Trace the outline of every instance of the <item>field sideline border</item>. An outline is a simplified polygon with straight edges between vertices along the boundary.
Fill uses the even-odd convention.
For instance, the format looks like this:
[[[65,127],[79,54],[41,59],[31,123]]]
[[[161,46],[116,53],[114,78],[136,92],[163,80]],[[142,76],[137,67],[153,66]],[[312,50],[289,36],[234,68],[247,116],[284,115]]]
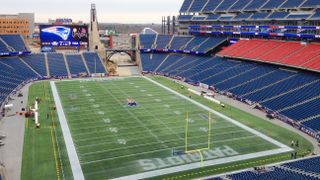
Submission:
[[[209,111],[214,114],[222,118],[243,129],[279,147],[278,149],[265,151],[254,153],[225,158],[221,159],[204,161],[202,167],[204,167],[223,164],[227,163],[256,158],[262,157],[270,155],[279,154],[293,151],[293,149],[255,130],[247,126],[216,111],[200,103],[181,94],[145,76],[143,78],[154,84],[155,84],[180,97],[204,109]],[[163,175],[168,174],[180,172],[194,169],[199,168],[199,163],[193,163],[175,167],[173,167],[157,170],[126,176],[113,179],[115,180],[138,179],[142,179],[154,177]]]
[[[56,106],[57,111],[63,135],[64,140],[65,142],[71,168],[74,180],[85,180],[83,172],[80,163],[75,147],[66,118],[63,109],[59,95],[54,81],[51,81],[50,83],[52,91],[52,92]]]
[[[188,101],[204,109],[243,129],[279,147],[278,149],[264,151],[248,154],[225,158],[222,159],[210,160],[203,162],[203,167],[223,164],[233,162],[272,155],[284,153],[293,151],[293,149],[249,127],[214,110],[202,104],[179,93],[147,77],[143,76],[132,76],[138,78],[143,78],[152,83]],[[78,176],[84,178],[83,173],[81,168],[79,159],[77,154],[75,148],[71,135],[62,106],[54,81],[50,82],[55,102],[57,106],[58,114],[60,123],[63,130],[64,137],[65,141],[72,142],[72,144],[66,143],[68,144],[67,149],[72,170],[75,179],[79,179],[75,177]],[[116,180],[135,179],[141,179],[154,177],[163,175],[168,174],[180,172],[194,169],[199,168],[199,162],[173,167],[157,170],[140,173],[132,175],[115,178]],[[133,78],[131,77],[120,77],[122,78],[115,77],[117,78],[103,79],[91,79],[67,80],[70,81],[93,81],[97,80],[100,81],[107,81],[111,79],[120,79]],[[66,132],[64,130],[63,125],[67,127]],[[69,137],[65,138],[65,133]],[[69,153],[69,147],[71,151],[75,151]],[[72,157],[69,157],[71,153]],[[63,123],[60,121],[64,121]]]

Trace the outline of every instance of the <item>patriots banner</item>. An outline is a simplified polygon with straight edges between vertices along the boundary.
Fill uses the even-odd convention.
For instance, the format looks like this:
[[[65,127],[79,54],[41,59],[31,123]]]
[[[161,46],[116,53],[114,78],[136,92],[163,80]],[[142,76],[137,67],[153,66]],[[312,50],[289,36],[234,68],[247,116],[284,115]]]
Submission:
[[[83,25],[41,25],[40,28],[40,33],[41,45],[44,46],[87,46],[88,44],[88,27]]]

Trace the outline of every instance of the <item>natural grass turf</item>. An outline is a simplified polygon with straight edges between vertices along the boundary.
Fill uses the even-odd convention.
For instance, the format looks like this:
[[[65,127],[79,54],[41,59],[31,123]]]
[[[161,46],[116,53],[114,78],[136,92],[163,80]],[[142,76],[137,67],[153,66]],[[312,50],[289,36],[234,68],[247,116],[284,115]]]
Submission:
[[[233,118],[238,121],[254,129],[259,131],[272,138],[279,141],[288,146],[290,146],[292,140],[298,140],[301,146],[297,147],[293,147],[298,154],[299,158],[305,156],[311,153],[314,149],[312,144],[307,140],[298,134],[286,129],[271,123],[244,111],[232,106],[226,105],[226,107],[222,108],[218,105],[211,102],[199,96],[193,96],[193,99],[226,115]],[[161,176],[152,179],[188,179],[207,176],[217,174],[248,168],[258,166],[275,163],[292,159],[290,153],[285,153],[283,154],[270,156],[261,158],[257,158],[250,160],[243,161],[216,166],[201,168],[193,170]],[[187,94],[188,92],[187,87],[184,86],[170,79],[158,76],[150,76],[148,77],[168,87],[170,87],[176,91],[182,94]],[[185,88],[180,88],[183,86]]]
[[[30,121],[25,134],[25,139],[22,174],[22,179],[57,179],[55,161],[53,151],[53,146],[51,140],[50,129],[46,130],[45,128],[35,129],[33,124]],[[301,154],[305,154],[309,149],[313,149],[312,145],[299,135],[270,123],[236,108],[228,106],[224,109],[198,96],[193,96],[193,99],[197,101],[229,116],[244,124],[257,130],[285,144],[289,145],[292,140],[300,140],[300,147],[295,149]],[[277,155],[264,158],[260,158],[217,166],[202,168],[190,171],[162,176],[155,179],[172,178],[187,179],[209,175],[256,166],[277,162],[290,159],[290,154],[284,154],[282,155]],[[43,99],[48,96],[50,100],[47,102],[43,101],[40,105],[40,113],[45,114],[50,111],[47,104],[52,104],[52,99],[50,89],[48,82],[38,83],[30,87],[29,102],[30,105],[36,97],[40,97]],[[61,134],[59,124],[56,123],[57,129],[56,128],[62,158],[64,173],[67,179],[72,179],[72,177]],[[182,89],[180,84],[174,83],[170,80],[160,77],[150,77],[153,79],[169,87],[182,94],[186,95],[188,92],[186,88]],[[82,118],[86,119],[84,123],[90,126],[90,123],[100,125],[89,114],[87,115],[80,115],[78,119]],[[104,168],[97,165],[91,168],[93,169],[88,168],[87,171],[90,171],[90,177],[95,177],[93,172],[104,171]],[[51,126],[52,122],[48,120],[42,119],[41,122],[42,127]],[[120,108],[115,105],[111,105],[105,102],[110,107],[112,112],[118,112]],[[91,143],[96,143],[96,141],[90,140],[85,140],[85,136],[79,136],[84,142],[84,144]],[[141,137],[146,136],[145,132],[139,129],[140,130],[133,133]],[[126,167],[122,168],[118,168],[111,175],[116,176],[119,171],[127,171]],[[159,114],[142,114],[142,118],[148,115],[149,119],[153,116],[159,117]],[[125,125],[129,121],[125,114],[119,114],[115,117],[119,116],[125,119]],[[103,139],[110,141],[117,137],[107,136]],[[131,138],[130,131],[130,127],[125,131],[129,131],[127,135]],[[154,123],[150,126],[159,126],[159,123]],[[122,164],[117,161],[113,161],[109,163]],[[96,91],[97,86],[92,88],[92,92]],[[99,132],[95,128],[90,131],[93,132]],[[127,124],[134,129],[134,124]],[[54,119],[57,123],[57,119],[54,112]],[[170,122],[166,123],[170,125],[177,125]],[[170,135],[165,135],[164,138],[170,138]],[[81,134],[85,130],[81,130],[77,133]],[[81,124],[77,122],[73,123],[81,126]],[[101,139],[98,134],[95,138]],[[43,95],[45,91],[47,95]],[[148,95],[144,92],[144,96]],[[92,107],[90,109],[92,112]]]
[[[22,166],[22,172],[21,176],[22,180],[37,180],[44,179],[48,180],[65,179],[73,179],[67,155],[65,149],[63,140],[56,113],[53,109],[53,101],[51,93],[51,89],[48,82],[34,83],[29,89],[28,107],[32,106],[36,98],[37,97],[41,99],[41,103],[39,105],[39,109],[41,128],[37,129],[35,126],[33,118],[27,119],[24,141],[23,159]],[[45,117],[48,113],[50,118]]]
[[[172,93],[142,78],[119,78],[114,80],[110,79],[105,81],[80,81],[58,82],[56,84],[79,157],[84,174],[87,179],[96,179],[113,178],[145,172],[142,167],[138,165],[137,161],[142,159],[165,158],[171,157],[172,148],[184,151],[185,135],[185,121],[187,112],[190,119],[188,135],[188,150],[200,149],[208,147],[208,112],[192,103],[183,99]],[[212,115],[212,131],[210,144],[212,148],[222,148],[227,145],[240,154],[247,154],[269,150],[277,149],[278,147],[250,133],[219,117]],[[138,102],[139,107],[127,107],[127,98],[132,98]]]

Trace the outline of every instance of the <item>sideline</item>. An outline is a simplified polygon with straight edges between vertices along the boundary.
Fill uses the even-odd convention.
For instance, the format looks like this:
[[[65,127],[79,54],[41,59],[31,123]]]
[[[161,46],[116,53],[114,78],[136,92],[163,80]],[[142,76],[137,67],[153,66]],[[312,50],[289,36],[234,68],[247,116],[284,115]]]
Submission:
[[[51,81],[50,83],[52,91],[52,92],[56,106],[60,124],[62,131],[66,147],[73,176],[74,180],[85,180],[84,175],[80,165],[80,163],[75,147],[66,118],[63,109],[59,95],[54,81]]]

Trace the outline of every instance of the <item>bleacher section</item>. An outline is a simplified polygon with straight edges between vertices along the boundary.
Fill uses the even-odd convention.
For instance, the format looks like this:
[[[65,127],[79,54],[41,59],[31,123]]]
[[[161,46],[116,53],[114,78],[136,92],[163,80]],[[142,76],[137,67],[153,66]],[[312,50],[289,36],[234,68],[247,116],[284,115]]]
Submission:
[[[319,165],[320,161],[320,157],[312,157],[314,158],[310,158],[296,161],[280,165],[263,168],[260,170],[249,170],[242,172],[234,174],[224,175],[220,177],[208,178],[206,179],[209,180],[218,180],[222,179],[239,180],[260,179],[262,180],[273,179],[288,179],[311,180],[315,180],[320,178],[320,167]]]
[[[27,49],[25,45],[21,36],[19,35],[0,35],[0,53],[11,52],[27,51]],[[4,42],[1,41],[3,40]]]
[[[41,75],[44,77],[47,76],[46,65],[45,58],[44,54],[34,54],[30,55],[25,55],[20,57],[30,66]]]
[[[17,57],[7,57],[5,58],[1,58],[0,61],[0,105],[4,102],[9,95],[19,86],[24,82],[30,80],[39,78],[39,76],[26,66],[22,61],[22,60]]]
[[[106,70],[100,58],[97,53],[92,53],[93,52],[89,53],[83,53],[84,58],[91,74],[94,73],[106,73]]]
[[[248,61],[231,60],[220,57],[201,56],[174,54],[168,54],[167,56],[163,54],[142,54],[142,65],[144,72],[150,72],[157,73],[176,78],[181,78],[187,82],[194,83],[203,83],[210,86],[218,92],[223,94],[227,92],[240,100],[254,104],[259,104],[272,111],[277,115],[291,119],[293,123],[300,125],[304,125],[315,133],[319,133],[320,125],[315,120],[320,118],[320,75],[316,73],[286,69],[273,65]],[[239,44],[235,44],[236,47],[246,46],[249,41],[241,41]],[[229,48],[223,51],[225,52],[232,53]],[[260,41],[256,41],[255,44],[261,43]]]
[[[81,55],[77,54],[71,54],[73,55],[69,54],[71,55],[66,55],[66,59],[68,63],[71,75],[79,75],[81,73],[85,73],[89,74],[89,71],[88,73],[82,58]]]
[[[242,1],[236,0],[198,0],[194,1],[190,0],[185,0],[180,10],[180,13],[197,13],[220,12],[225,12],[225,13],[245,11],[262,11],[260,10],[276,11],[278,12],[284,10],[297,10],[300,8],[315,8],[319,7],[319,1],[315,0],[253,0],[240,0]]]
[[[48,56],[48,62],[50,75],[54,77],[57,76],[68,76],[68,74],[66,66],[64,59],[63,54],[59,53],[50,53],[46,56]]]
[[[151,49],[154,43],[156,36],[155,34],[146,34],[142,36],[140,36],[140,44],[144,46],[140,47],[143,49]]]
[[[47,76],[47,66],[45,58],[45,54],[32,54],[26,55],[7,57],[0,58],[0,106],[12,92],[24,82],[37,79],[42,79]],[[59,53],[52,53],[48,54],[47,53],[49,70],[52,77],[64,77],[68,76],[68,74],[63,54]],[[83,56],[88,67],[91,73],[106,73],[106,69],[104,67],[100,58],[97,53],[87,52],[89,53],[83,53]],[[77,74],[81,72],[87,72],[80,53],[75,55],[67,55],[68,64],[72,73]]]
[[[154,35],[147,35],[141,34],[140,37],[140,44],[141,49],[147,49],[145,50],[151,49],[154,51],[161,51],[165,49],[170,51],[175,51],[196,52],[205,54],[206,53],[220,45],[226,41],[226,38],[222,37],[214,37],[192,36],[182,36],[158,35],[157,39]],[[153,43],[155,48],[151,48]],[[169,51],[164,51],[167,52]]]
[[[269,40],[242,40],[218,53],[219,56],[229,57],[236,58],[261,61],[286,65],[290,66],[294,66],[300,68],[304,68],[313,70],[320,71],[320,44],[302,44],[299,42],[292,42]]]

